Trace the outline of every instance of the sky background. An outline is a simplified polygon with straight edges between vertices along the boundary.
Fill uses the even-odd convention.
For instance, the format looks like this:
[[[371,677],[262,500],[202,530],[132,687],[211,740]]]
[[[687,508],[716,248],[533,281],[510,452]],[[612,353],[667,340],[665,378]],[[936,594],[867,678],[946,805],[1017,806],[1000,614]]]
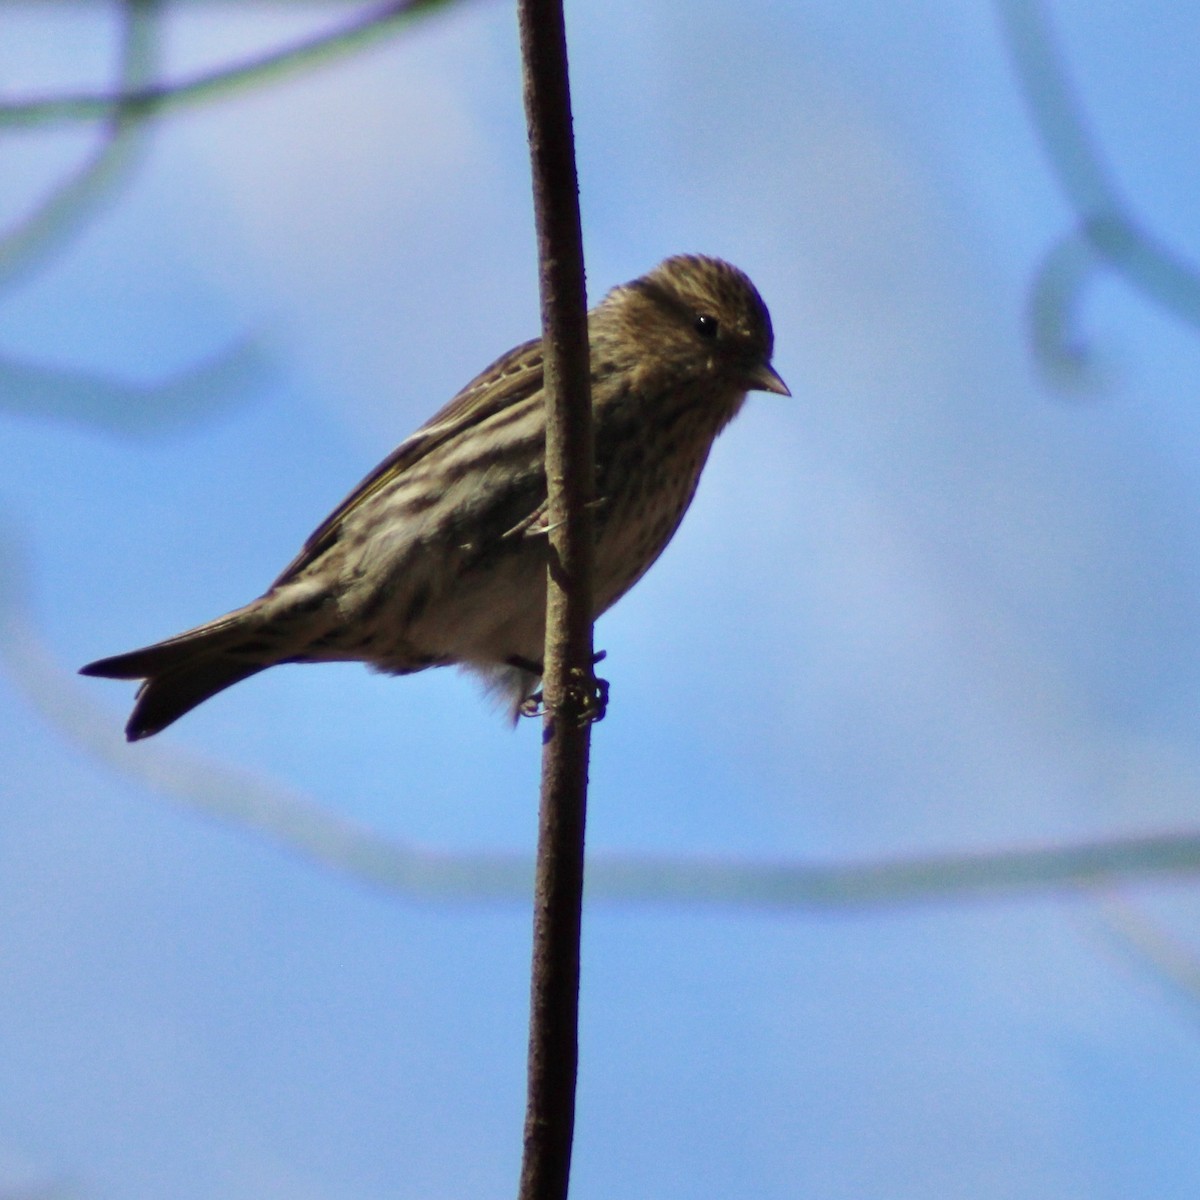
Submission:
[[[524,899],[398,895],[196,808],[234,769],[284,808],[297,796],[336,822],[451,855],[533,852],[539,745],[534,722],[512,731],[471,680],[448,670],[393,681],[351,665],[280,668],[237,686],[143,746],[121,741],[133,688],[69,675],[82,663],[179,632],[258,595],[353,484],[485,364],[538,329],[536,269],[514,16],[507,2],[465,0],[338,64],[175,113],[156,122],[77,226],[20,260],[0,241],[0,1177],[0,1195],[253,1200],[513,1195],[523,1118],[530,920]],[[717,445],[689,516],[659,565],[596,629],[612,703],[593,740],[590,852],[837,865],[1191,830],[1200,800],[1200,343],[1195,326],[1102,268],[1086,276],[1068,327],[1089,353],[1080,370],[1057,371],[1031,347],[1031,290],[1049,251],[1078,224],[1029,116],[996,5],[611,0],[567,6],[590,299],[681,251],[723,255],[751,274],[771,309],[788,399],[756,394]],[[580,1089],[573,1197],[1040,1200],[1194,1198],[1200,1188],[1200,906],[1193,883],[818,911],[597,900],[585,911]],[[1046,10],[1098,151],[1139,223],[1184,259],[1197,247],[1198,7],[1063,1]],[[0,7],[0,101],[110,86],[119,52],[115,5]],[[348,20],[351,6],[192,3],[166,9],[156,76],[176,80]],[[96,149],[93,125],[8,127],[0,152],[0,222],[12,232]]]

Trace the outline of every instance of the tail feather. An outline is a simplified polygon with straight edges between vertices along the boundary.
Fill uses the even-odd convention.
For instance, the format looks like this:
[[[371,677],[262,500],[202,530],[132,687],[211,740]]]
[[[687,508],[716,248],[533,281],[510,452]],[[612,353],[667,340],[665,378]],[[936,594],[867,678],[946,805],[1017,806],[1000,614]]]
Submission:
[[[247,629],[246,610],[239,611],[154,645],[96,661],[81,668],[80,674],[109,678],[144,680],[125,730],[129,742],[156,734],[208,698],[274,664],[278,659],[268,653],[252,627]]]
[[[234,642],[243,640],[246,630],[246,616],[253,606],[247,607],[149,646],[95,661],[81,668],[79,673],[88,676],[118,679],[144,679],[181,665],[204,651],[230,647]]]
[[[219,692],[261,671],[269,664],[251,663],[225,655],[202,655],[193,661],[161,674],[148,677],[139,689],[135,705],[125,729],[127,739],[132,742],[156,734],[192,709]]]

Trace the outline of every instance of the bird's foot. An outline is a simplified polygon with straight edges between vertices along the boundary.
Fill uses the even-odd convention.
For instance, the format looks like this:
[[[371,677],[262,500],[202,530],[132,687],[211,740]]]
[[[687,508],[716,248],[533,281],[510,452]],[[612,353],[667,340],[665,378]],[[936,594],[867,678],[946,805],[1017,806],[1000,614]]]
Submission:
[[[603,720],[607,710],[610,684],[607,680],[591,674],[590,680],[581,679],[580,710],[577,718],[580,724],[593,723]]]
[[[571,672],[567,698],[559,706],[562,710],[574,712],[574,718],[580,725],[597,722],[606,715],[610,686],[607,680],[597,677],[590,671],[573,668]],[[517,710],[520,717],[543,717],[549,711],[545,703],[544,691],[539,689],[523,700]],[[541,666],[528,660],[514,657],[509,659],[509,664],[532,673],[541,673]],[[606,651],[600,650],[592,656],[592,666],[606,658]]]

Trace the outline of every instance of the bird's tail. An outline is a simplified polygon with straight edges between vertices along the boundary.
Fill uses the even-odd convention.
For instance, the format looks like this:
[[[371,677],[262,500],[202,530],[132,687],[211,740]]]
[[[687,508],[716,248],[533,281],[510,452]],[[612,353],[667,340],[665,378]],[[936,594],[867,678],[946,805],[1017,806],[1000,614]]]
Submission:
[[[280,661],[271,651],[272,640],[262,637],[261,623],[253,619],[255,604],[154,645],[93,662],[82,668],[80,674],[118,679],[143,680],[125,731],[130,742],[156,734],[193,708],[219,692]]]

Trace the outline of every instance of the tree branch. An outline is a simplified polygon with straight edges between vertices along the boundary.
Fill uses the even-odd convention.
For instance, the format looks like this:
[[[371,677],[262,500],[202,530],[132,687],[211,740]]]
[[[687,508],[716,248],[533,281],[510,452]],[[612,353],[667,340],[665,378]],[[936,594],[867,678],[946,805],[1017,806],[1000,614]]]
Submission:
[[[547,619],[543,685],[545,709],[538,853],[536,869],[527,1106],[519,1200],[564,1200],[568,1192],[578,1053],[578,1000],[590,703],[595,686],[592,674],[591,496],[594,476],[591,425],[585,286],[562,0],[519,0],[518,9],[537,236],[543,332],[550,562],[547,577]]]

